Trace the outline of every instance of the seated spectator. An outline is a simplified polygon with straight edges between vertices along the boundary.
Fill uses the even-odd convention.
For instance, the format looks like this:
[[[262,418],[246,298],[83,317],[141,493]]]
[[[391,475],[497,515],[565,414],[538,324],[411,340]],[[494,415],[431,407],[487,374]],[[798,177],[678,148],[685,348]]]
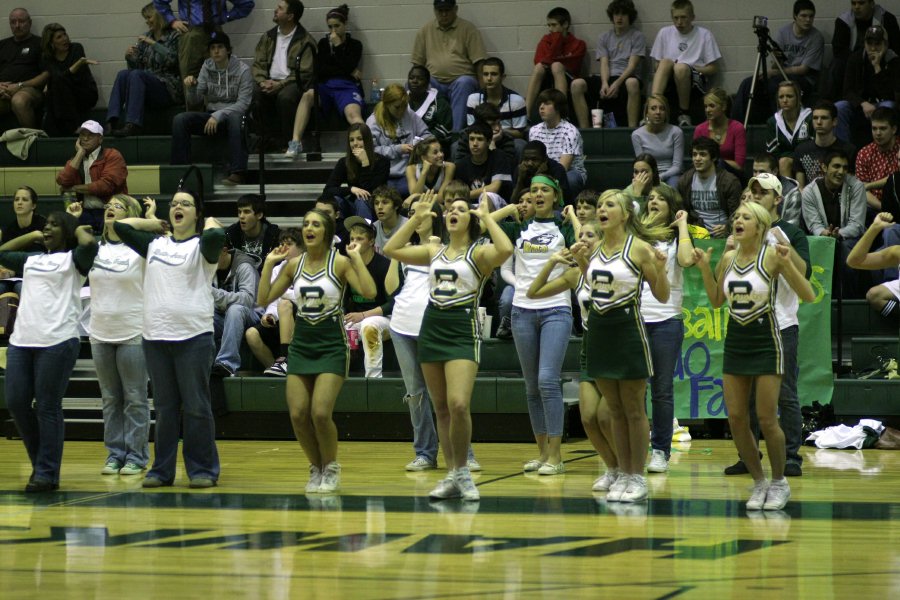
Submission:
[[[408,107],[408,93],[398,84],[392,84],[386,87],[381,101],[376,106],[366,122],[371,132],[376,152],[390,159],[390,168],[388,184],[397,189],[403,197],[408,195],[405,171],[413,146],[419,141],[429,134],[427,127],[422,119]]]
[[[56,182],[64,192],[75,192],[76,202],[81,204],[82,212],[79,223],[91,225],[95,232],[102,231],[104,205],[114,194],[128,194],[127,183],[128,170],[124,159],[120,152],[113,148],[102,148],[104,130],[101,125],[95,121],[84,121],[78,131],[78,138],[75,144],[76,152],[57,175]]]
[[[653,156],[659,166],[659,178],[671,186],[676,186],[683,167],[684,149],[684,134],[680,127],[672,125],[668,122],[669,116],[669,108],[668,101],[663,94],[651,94],[645,103],[644,118],[645,124],[632,132],[631,139],[635,155],[646,154]]]
[[[277,92],[279,116],[290,107],[291,115],[287,116],[287,128],[283,131],[292,130],[292,136],[285,155],[289,158],[295,158],[302,153],[302,140],[315,100],[316,90],[321,110],[326,112],[334,107],[351,125],[364,122],[362,115],[364,103],[359,66],[363,50],[362,43],[351,36],[347,31],[349,8],[344,4],[329,11],[325,17],[329,33],[318,41],[317,52],[311,52],[313,45],[312,38],[298,22],[303,11],[302,2],[294,0],[280,3],[285,5],[286,11],[279,26],[279,35],[289,35],[283,29],[293,26],[292,40],[288,52],[288,76],[280,81],[283,89]],[[292,68],[302,52],[301,75],[308,80],[311,76],[313,63],[317,81],[307,88],[300,89]],[[300,100],[298,106],[296,98],[290,103],[284,94],[291,88]],[[291,24],[283,25],[293,10],[295,19]],[[265,96],[266,92],[262,82],[260,86]],[[273,59],[272,70],[276,70],[276,64]],[[308,69],[303,67],[308,62]],[[276,92],[269,91],[270,96]]]
[[[555,89],[548,89],[538,94],[539,111],[542,122],[529,129],[529,141],[537,140],[544,143],[549,157],[559,162],[566,169],[569,191],[572,197],[577,196],[586,183],[587,175],[582,137],[578,129],[566,119],[568,106],[564,94]]]
[[[247,166],[248,156],[244,143],[241,127],[242,118],[248,109],[252,100],[254,85],[250,68],[233,56],[230,40],[226,34],[216,31],[209,41],[209,58],[205,61],[198,77],[190,75],[184,79],[188,105],[203,104],[205,111],[179,113],[173,121],[171,164],[191,164],[191,135],[202,133],[210,137],[224,131],[228,138],[228,177],[221,182],[225,185],[234,186],[243,182]]]
[[[741,123],[727,117],[730,112],[730,98],[727,92],[721,88],[713,88],[704,97],[704,104],[707,120],[696,127],[693,136],[695,140],[700,137],[708,137],[714,140],[720,147],[720,159],[722,166],[730,170],[737,176],[741,177],[746,155],[746,131]]]
[[[242,252],[226,245],[222,248],[213,280],[214,319],[215,339],[219,346],[212,369],[212,375],[222,377],[232,377],[241,367],[240,346],[247,328],[259,323],[259,317],[254,308],[259,279],[259,274],[252,258]]]
[[[481,90],[470,95],[467,100],[467,125],[472,125],[475,121],[475,109],[479,106],[486,103],[498,108],[500,126],[505,133],[514,139],[524,140],[526,136],[527,121],[525,100],[520,94],[504,86],[505,74],[505,64],[499,57],[490,57],[481,62]]]
[[[442,210],[445,214],[454,201],[463,200],[472,204],[469,199],[469,194],[470,190],[468,185],[464,182],[457,179],[454,179],[446,186],[444,194]]]
[[[813,26],[816,9],[812,0],[796,0],[793,5],[793,22],[782,27],[776,32],[774,40],[780,50],[773,51],[773,57],[778,60],[790,81],[796,84],[798,107],[802,99],[809,103],[818,83],[818,76],[821,70],[824,56],[824,38],[821,32]],[[773,59],[768,69],[768,82],[757,80],[751,115],[747,116],[747,109],[753,77],[744,78],[735,96],[732,118],[743,123],[761,123],[780,106],[779,95],[779,87],[785,80]]]
[[[435,19],[426,24],[417,33],[411,55],[411,60],[413,65],[426,67],[432,76],[431,85],[444,95],[449,96],[453,115],[452,131],[461,131],[466,125],[466,103],[469,95],[477,91],[476,65],[487,57],[480,32],[471,22],[458,18],[456,0],[434,0],[434,9]]]
[[[361,123],[354,123],[349,128],[347,134],[347,150],[345,156],[339,159],[331,173],[323,191],[323,197],[334,198],[340,203],[340,213],[346,216],[358,215],[370,220],[375,217],[371,207],[371,194],[377,187],[387,184],[391,167],[390,160],[375,151],[373,135],[368,125]]]
[[[39,127],[39,110],[43,97],[42,88],[24,84],[40,75],[41,38],[31,33],[32,20],[27,10],[23,8],[14,8],[9,15],[9,22],[12,36],[0,41],[0,116],[12,112],[21,128],[35,128]]]
[[[623,192],[633,197],[639,203],[637,213],[643,213],[649,193],[654,189],[661,187],[671,188],[673,194],[677,196],[678,192],[666,183],[661,181],[661,176],[655,158],[649,154],[643,153],[637,155],[633,161],[633,179]],[[680,197],[677,202],[681,204]]]
[[[805,230],[802,220],[800,190],[797,180],[781,175],[778,159],[770,153],[766,153],[753,158],[752,171],[754,177],[763,173],[769,173],[777,176],[782,187],[782,201],[777,207],[782,220],[789,222],[793,225]]]
[[[584,130],[592,126],[589,108],[598,107],[614,115],[617,123],[633,128],[638,127],[640,116],[643,61],[646,54],[646,40],[643,33],[632,27],[638,15],[632,0],[613,0],[607,7],[606,13],[614,27],[599,36],[596,49],[596,60],[599,64],[600,76],[590,76],[587,81],[578,78],[572,82],[572,102],[579,127]]]
[[[483,193],[493,193],[508,201],[511,196],[513,185],[513,167],[511,162],[503,152],[498,150],[490,150],[489,145],[493,132],[486,124],[476,123],[466,129],[465,133],[469,148],[469,155],[456,162],[456,178],[469,186],[469,198],[471,202],[477,202]]]
[[[140,134],[143,125],[145,108],[166,108],[183,102],[183,87],[178,68],[178,47],[179,33],[170,27],[151,2],[143,7],[141,14],[150,30],[138,37],[138,44],[129,46],[125,55],[127,69],[119,71],[111,89],[108,104],[106,130],[116,137],[125,137]],[[116,127],[122,119],[124,113],[124,122],[121,127]]]
[[[268,221],[265,216],[265,198],[257,194],[244,194],[238,198],[236,204],[238,221],[230,225],[225,231],[226,247],[240,251],[250,259],[257,271],[261,272],[265,257],[277,246],[280,235],[280,229],[278,225]]]
[[[565,204],[571,204],[574,199],[568,186],[568,180],[565,167],[555,160],[548,157],[546,145],[542,141],[534,140],[527,143],[524,148],[522,158],[514,172],[515,178],[515,184],[509,200],[512,203],[519,203],[530,190],[531,179],[535,176],[541,174],[548,175],[559,182]]]
[[[289,288],[282,297],[274,301],[264,308],[258,324],[250,326],[243,335],[252,353],[259,363],[265,366],[263,375],[287,377],[286,358],[293,331],[294,296],[293,289]],[[286,254],[286,258],[273,268],[272,279],[274,281],[285,264],[291,259],[299,256],[303,248],[302,233],[300,228],[294,227],[279,231],[278,252]]]
[[[850,158],[841,150],[827,151],[822,160],[822,176],[813,181],[803,189],[801,195],[803,218],[810,235],[834,237],[837,241],[837,257],[842,268],[835,268],[836,281],[841,281],[842,289],[837,289],[836,297],[851,298],[861,297],[857,273],[850,268],[843,267],[852,248],[859,240],[865,229],[866,199],[864,184],[849,173]]]
[[[897,165],[900,161],[900,149],[898,149],[894,166],[894,171],[887,176],[881,192],[881,211],[889,213],[893,216],[893,225],[882,231],[883,246],[900,245],[900,181],[898,181],[900,170]],[[882,274],[885,281],[898,278],[898,268],[886,268]]]
[[[854,146],[845,140],[838,139],[834,133],[837,122],[837,111],[834,104],[826,100],[822,100],[813,105],[812,116],[812,121],[815,137],[798,144],[794,152],[793,161],[793,171],[802,191],[807,183],[822,175],[821,166],[824,155],[833,150],[841,150],[846,156],[851,157],[851,165],[855,159],[856,152]]]
[[[716,167],[719,162],[719,144],[707,137],[694,138],[692,149],[692,158],[693,168],[688,169],[679,180],[677,188],[692,223],[706,228],[713,238],[727,238],[731,228],[732,215],[739,205],[741,193],[741,186],[737,177],[721,167]]]
[[[546,16],[549,33],[543,36],[536,47],[534,58],[535,65],[530,78],[525,98],[526,114],[530,118],[539,92],[552,86],[567,98],[570,82],[581,76],[583,63],[586,52],[586,44],[571,33],[571,17],[567,8],[555,7]]]
[[[455,164],[445,160],[442,147],[438,139],[433,136],[428,136],[415,145],[411,154],[410,163],[406,168],[406,177],[410,195],[404,204],[407,209],[416,194],[420,194],[427,190],[433,190],[437,192],[437,201],[441,204],[444,189],[449,182],[453,180],[456,168]]]
[[[842,97],[836,104],[838,115],[838,122],[836,136],[847,141],[867,138],[870,127],[868,121],[877,107],[897,108],[900,97],[900,57],[892,52],[888,54],[888,47],[884,27],[874,26],[866,30],[863,50],[852,52],[848,60]]]
[[[878,107],[871,114],[871,129],[873,141],[861,149],[856,157],[856,176],[865,186],[868,206],[875,212],[882,212],[881,200],[884,186],[889,176],[898,170],[898,150],[900,146],[897,139],[898,120],[897,111],[884,107]]]
[[[51,136],[68,136],[77,133],[78,125],[88,118],[90,109],[96,105],[99,96],[97,85],[91,72],[89,65],[96,65],[97,61],[86,59],[83,45],[71,42],[64,27],[57,23],[50,23],[44,27],[41,40],[41,73],[22,85],[42,89],[46,86],[44,101],[45,112],[42,128]]]
[[[782,81],[777,88],[777,97],[779,109],[767,122],[767,139],[766,150],[777,157],[780,171],[786,173],[793,173],[793,154],[799,143],[812,138],[814,134],[812,122],[812,110],[801,105],[799,86],[793,81]]]
[[[380,252],[395,231],[409,220],[400,214],[400,210],[403,204],[404,200],[395,189],[385,185],[375,189],[373,193],[373,206],[377,221],[371,223],[375,231],[374,247],[376,252]]]
[[[508,133],[507,129],[502,127],[500,117],[500,110],[492,104],[484,103],[475,108],[473,112],[473,124],[478,123],[485,125],[492,131],[492,136],[489,142],[489,151],[498,150],[505,154],[512,164],[517,163],[526,143],[524,139],[516,138]],[[452,145],[454,161],[458,162],[469,156],[469,148],[464,134]]]
[[[651,94],[662,94],[672,97],[671,88],[674,88],[678,106],[677,125],[682,126],[693,125],[690,113],[691,90],[695,89],[701,94],[705,94],[708,87],[708,78],[718,72],[717,61],[722,57],[715,39],[710,31],[705,28],[692,25],[695,17],[692,1],[688,0],[674,0],[671,6],[671,14],[673,25],[664,27],[659,30],[651,50],[651,56],[656,62]]]
[[[38,195],[34,189],[29,186],[21,186],[15,191],[12,203],[15,220],[4,225],[0,230],[0,241],[8,241],[34,231],[42,231],[46,222],[46,218],[35,212],[38,201]],[[36,242],[33,246],[24,248],[23,251],[34,252],[44,251],[44,245]]]
[[[335,221],[335,232],[332,246],[341,253],[346,255],[346,247],[349,242],[349,233],[344,226],[344,219],[341,213],[339,201],[333,196],[325,196],[324,194],[316,200],[315,208],[322,211],[330,216]],[[290,335],[286,338],[290,341]],[[294,331],[291,327],[290,333]]]
[[[430,85],[431,76],[428,70],[422,66],[414,66],[409,70],[407,84],[409,108],[423,120],[431,133],[440,143],[444,149],[448,151],[452,136],[452,121],[453,117],[449,101]]]

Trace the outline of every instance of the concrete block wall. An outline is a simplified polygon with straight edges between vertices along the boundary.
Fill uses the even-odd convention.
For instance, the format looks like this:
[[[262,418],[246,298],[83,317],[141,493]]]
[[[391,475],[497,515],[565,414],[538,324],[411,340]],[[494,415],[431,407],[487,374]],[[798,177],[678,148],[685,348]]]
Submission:
[[[587,42],[590,64],[598,35],[611,27],[606,12],[606,0],[459,0],[459,16],[478,24],[488,52],[502,57],[507,67],[507,85],[524,94],[533,64],[533,53],[538,40],[546,32],[545,19],[547,12],[556,5],[565,6],[573,16],[573,33]],[[59,22],[65,26],[72,40],[83,44],[88,57],[100,62],[92,69],[101,89],[100,105],[105,106],[111,85],[118,70],[125,68],[124,52],[145,29],[139,10],[148,0],[43,0],[38,4],[22,2],[32,14],[34,31],[38,36],[46,23]],[[381,84],[404,81],[410,65],[409,55],[417,30],[433,16],[432,0],[351,0],[350,31],[364,43],[363,74],[367,95],[370,79],[377,78]],[[753,69],[756,56],[756,39],[751,27],[753,15],[767,15],[772,33],[791,20],[792,0],[694,0],[697,24],[713,30],[723,55],[719,83],[732,92]],[[256,7],[249,17],[226,25],[225,30],[231,36],[237,56],[249,62],[261,33],[271,27],[275,0],[257,0]],[[635,0],[639,15],[636,25],[646,36],[649,49],[659,29],[669,24],[669,0]],[[850,7],[848,0],[818,0],[815,25],[825,36],[828,61],[835,17]],[[306,0],[303,22],[318,40],[325,32],[325,16],[328,10],[344,0]],[[897,14],[896,2],[881,3]]]

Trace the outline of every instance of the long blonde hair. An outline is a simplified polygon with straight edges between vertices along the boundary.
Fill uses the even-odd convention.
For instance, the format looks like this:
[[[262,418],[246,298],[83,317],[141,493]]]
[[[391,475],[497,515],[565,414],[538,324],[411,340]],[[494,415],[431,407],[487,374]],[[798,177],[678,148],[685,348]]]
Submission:
[[[634,198],[617,189],[611,189],[602,193],[598,202],[598,206],[603,204],[607,200],[612,199],[619,205],[625,216],[625,221],[624,225],[626,234],[631,234],[649,243],[660,241],[668,241],[671,237],[671,229],[667,226],[651,225],[643,222],[637,218],[634,209]]]
[[[643,225],[650,228],[666,226],[669,232],[668,242],[674,239],[677,234],[677,230],[669,226],[674,219],[676,214],[680,208],[680,197],[677,191],[673,188],[667,185],[659,185],[652,188],[648,196],[654,192],[660,196],[665,202],[669,209],[668,222],[660,222],[658,218],[653,216],[647,211],[639,218]]]
[[[375,107],[374,112],[376,122],[388,137],[393,138],[396,136],[397,126],[400,122],[392,116],[386,106],[401,102],[408,108],[408,93],[400,84],[391,84],[386,87],[383,94],[382,99]]]

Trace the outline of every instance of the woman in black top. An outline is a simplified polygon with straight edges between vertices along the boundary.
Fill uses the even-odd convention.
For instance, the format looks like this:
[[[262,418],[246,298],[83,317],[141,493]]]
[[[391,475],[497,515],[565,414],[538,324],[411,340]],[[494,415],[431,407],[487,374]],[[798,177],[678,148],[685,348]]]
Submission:
[[[373,138],[370,128],[364,123],[353,123],[348,130],[347,139],[347,154],[339,160],[329,177],[323,192],[325,197],[334,197],[340,204],[341,214],[345,217],[357,215],[373,221],[374,215],[371,204],[371,193],[378,187],[387,184],[390,168],[390,161],[385,157],[375,152]]]

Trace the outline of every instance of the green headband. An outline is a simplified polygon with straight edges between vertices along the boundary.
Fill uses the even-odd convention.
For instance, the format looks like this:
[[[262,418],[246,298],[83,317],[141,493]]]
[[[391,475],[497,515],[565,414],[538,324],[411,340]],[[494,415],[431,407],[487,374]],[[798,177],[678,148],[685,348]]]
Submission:
[[[531,180],[531,184],[539,183],[543,183],[555,189],[557,196],[557,201],[559,205],[563,205],[564,200],[561,188],[557,180],[546,175],[535,175]]]

